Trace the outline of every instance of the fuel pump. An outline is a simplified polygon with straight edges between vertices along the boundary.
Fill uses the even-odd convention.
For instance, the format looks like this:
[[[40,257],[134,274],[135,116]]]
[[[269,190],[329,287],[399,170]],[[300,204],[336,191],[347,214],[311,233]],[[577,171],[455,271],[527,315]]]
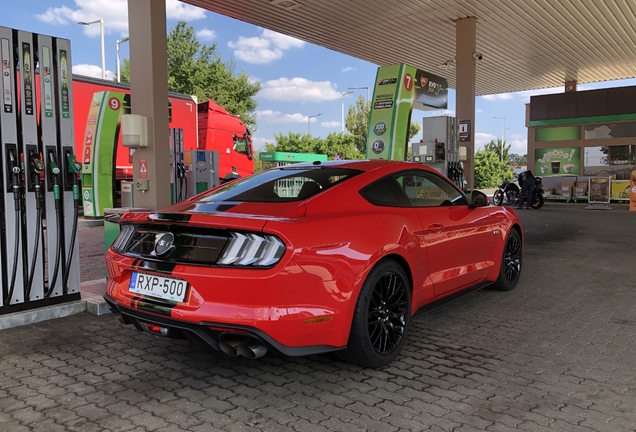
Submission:
[[[61,196],[59,182],[59,178],[60,170],[57,163],[55,152],[50,149],[47,150],[48,168],[48,175],[49,181],[52,186],[56,217],[56,228],[58,233],[63,232],[62,224],[63,216],[61,213]],[[45,298],[50,296],[57,281],[61,258],[62,248],[64,243],[59,240],[56,246],[55,259],[52,278],[49,280],[48,287],[44,294]],[[52,228],[47,225],[47,230]],[[49,245],[51,248],[53,245]]]
[[[174,203],[181,201],[187,198],[188,184],[188,180],[186,174],[186,166],[184,160],[184,148],[183,129],[171,128],[170,131],[170,154],[172,198],[171,202]]]
[[[420,162],[429,166],[439,171],[450,179],[461,188],[464,189],[463,176],[463,168],[459,159],[459,131],[457,119],[453,117],[443,116],[437,117],[427,117],[423,118],[423,139],[418,143],[412,143],[412,153],[413,161]]]
[[[26,174],[29,178],[28,182],[33,187],[35,194],[36,221],[35,230],[35,238],[33,248],[33,254],[29,271],[25,292],[25,299],[30,299],[36,269],[37,259],[40,247],[40,239],[42,236],[42,205],[44,197],[41,188],[41,174],[44,169],[44,164],[40,157],[34,148],[30,148],[27,160],[28,161]]]

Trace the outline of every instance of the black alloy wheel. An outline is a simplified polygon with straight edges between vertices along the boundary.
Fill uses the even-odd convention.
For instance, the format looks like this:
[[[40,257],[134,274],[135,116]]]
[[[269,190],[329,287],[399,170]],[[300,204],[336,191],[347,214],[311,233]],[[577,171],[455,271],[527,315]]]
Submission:
[[[392,362],[399,354],[405,342],[410,322],[411,306],[411,292],[408,280],[402,267],[392,260],[384,260],[377,264],[366,278],[359,295],[356,305],[347,348],[336,353],[341,359],[365,367],[377,368],[385,366]]]
[[[493,288],[504,291],[509,291],[515,288],[519,281],[522,267],[522,241],[520,235],[515,229],[511,229],[505,243],[499,276],[493,287]]]
[[[387,272],[378,281],[371,295],[368,314],[368,330],[371,343],[377,353],[385,355],[391,353],[400,343],[406,329],[408,294],[407,286],[397,273]]]

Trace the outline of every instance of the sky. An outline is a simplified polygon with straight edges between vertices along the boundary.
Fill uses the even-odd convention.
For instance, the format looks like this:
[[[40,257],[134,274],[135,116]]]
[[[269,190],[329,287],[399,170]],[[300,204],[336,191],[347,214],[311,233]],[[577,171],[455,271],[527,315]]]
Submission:
[[[253,133],[255,148],[261,150],[266,142],[275,143],[274,134],[307,133],[309,128],[312,136],[326,137],[329,133],[342,131],[342,106],[346,113],[359,95],[367,97],[367,89],[348,90],[352,87],[369,87],[371,93],[378,66],[334,51],[182,3],[176,0],[166,0],[168,32],[181,19],[194,27],[199,41],[209,45],[215,42],[224,62],[234,58],[237,71],[244,70],[252,80],[261,82],[262,88],[256,97],[258,102],[257,115],[258,128]],[[76,22],[103,19],[105,30],[105,51],[107,78],[112,78],[116,71],[116,43],[128,35],[127,0],[22,0],[2,9],[0,25],[26,31],[70,39],[72,44],[73,74],[101,77],[100,25],[81,26]],[[532,95],[563,92],[563,86],[556,88],[476,97],[475,148],[483,148],[485,143],[503,137],[511,146],[511,153],[523,155],[527,153],[527,129],[525,125],[525,105]],[[450,89],[448,110],[414,111],[412,119],[421,123],[424,116],[455,115],[455,92]],[[579,85],[577,90],[636,85],[636,79]],[[129,57],[128,43],[121,43],[120,48],[121,57]],[[412,141],[418,141],[421,136],[415,136]],[[442,72],[429,70],[433,74]]]

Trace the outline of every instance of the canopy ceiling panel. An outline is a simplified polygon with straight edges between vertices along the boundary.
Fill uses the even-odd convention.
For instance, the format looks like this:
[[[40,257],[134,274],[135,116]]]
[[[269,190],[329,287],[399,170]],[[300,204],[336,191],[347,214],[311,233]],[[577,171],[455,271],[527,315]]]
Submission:
[[[586,83],[636,77],[636,1],[632,0],[181,0],[187,3],[346,54],[379,65],[405,63],[447,78],[451,86],[455,88],[455,71],[453,61],[455,53],[455,21],[467,17],[477,17],[477,51],[483,55],[483,60],[477,62],[476,94],[481,95],[561,86],[567,81]]]

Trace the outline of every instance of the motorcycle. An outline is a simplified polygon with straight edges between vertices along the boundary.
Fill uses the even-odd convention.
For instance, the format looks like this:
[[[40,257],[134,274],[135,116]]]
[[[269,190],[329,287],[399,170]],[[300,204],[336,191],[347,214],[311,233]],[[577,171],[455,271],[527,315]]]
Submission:
[[[520,189],[518,185],[507,180],[503,180],[501,185],[498,188],[493,195],[493,204],[498,206],[506,202],[511,206],[519,204]],[[540,209],[544,204],[544,191],[542,187],[542,181],[540,177],[535,177],[535,187],[530,205],[534,209]]]

